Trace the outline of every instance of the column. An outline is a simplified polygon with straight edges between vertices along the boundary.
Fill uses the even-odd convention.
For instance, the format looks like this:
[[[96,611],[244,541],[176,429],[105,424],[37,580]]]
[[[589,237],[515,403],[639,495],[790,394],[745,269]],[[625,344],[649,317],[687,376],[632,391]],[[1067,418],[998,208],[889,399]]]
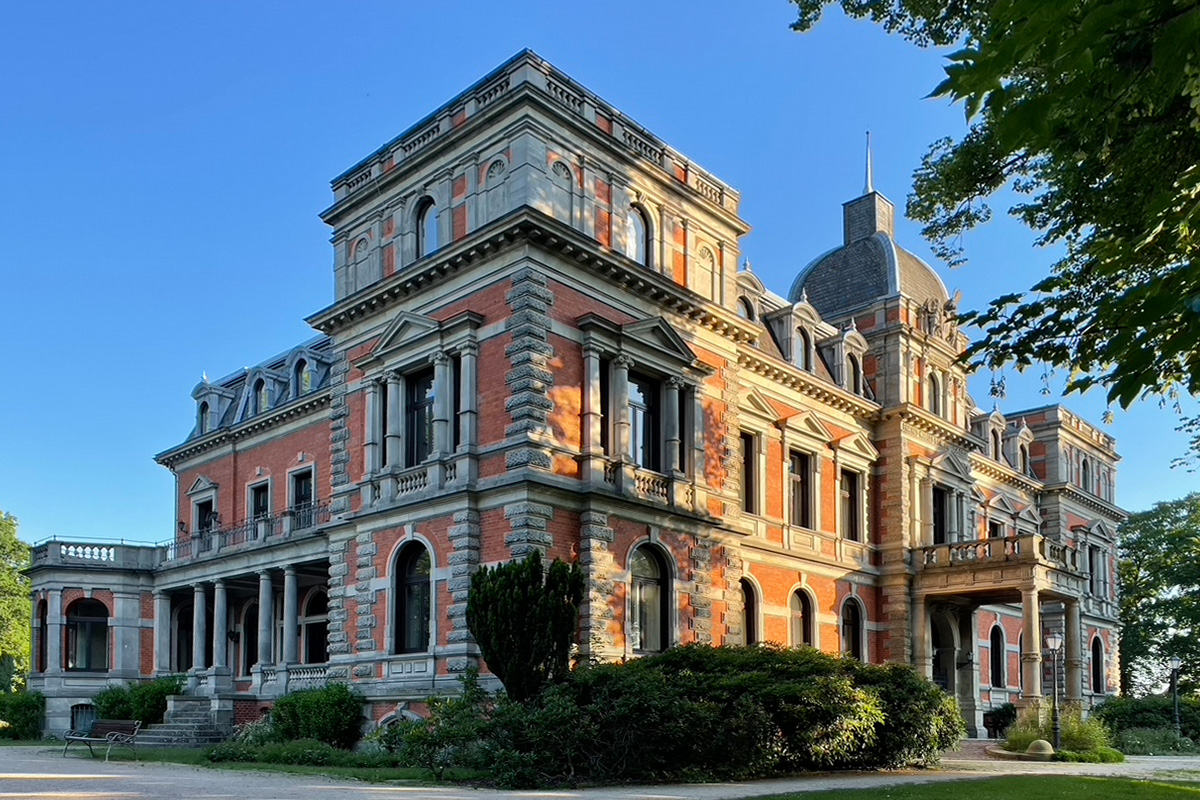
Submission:
[[[258,665],[268,665],[272,664],[273,642],[273,593],[270,572],[265,570],[258,573],[259,577],[258,618]]]
[[[46,673],[61,673],[64,665],[63,658],[64,624],[61,590],[56,589],[48,591],[47,604],[47,640],[45,644],[46,660]]]
[[[1078,598],[1065,600],[1065,661],[1066,673],[1065,696],[1067,701],[1081,701],[1083,697],[1083,671],[1082,636],[1080,618],[1080,602]]]
[[[387,387],[386,396],[386,431],[384,431],[385,441],[386,464],[394,468],[402,464],[401,440],[402,432],[401,377],[397,372],[389,370],[384,375]]]
[[[283,656],[282,660],[284,664],[293,664],[298,662],[298,590],[296,573],[293,567],[288,566],[284,568],[283,622]]]
[[[154,593],[154,671],[157,676],[171,673],[170,662],[170,623],[171,607],[170,596],[161,590]]]
[[[919,505],[921,522],[919,546],[933,545],[935,542],[933,514],[933,483],[928,477],[919,479]]]
[[[452,373],[450,359],[445,352],[437,352],[432,359],[434,366],[434,388],[433,451],[436,459],[442,459],[451,451],[451,442],[449,424],[452,396]]]
[[[601,362],[599,350],[591,345],[585,345],[583,349],[584,365],[582,403],[581,449],[586,454],[596,454],[601,452],[602,433],[601,429],[603,410],[600,390],[601,380]]]
[[[378,470],[380,465],[380,457],[377,433],[379,417],[379,386],[377,381],[373,379],[367,383],[366,390],[364,444],[364,461],[366,473],[371,475]]]
[[[667,379],[665,391],[666,407],[664,411],[664,430],[666,449],[664,462],[668,473],[677,477],[682,477],[680,454],[680,430],[679,405],[680,390],[683,384],[681,379],[677,377]]]
[[[969,530],[966,520],[965,507],[965,494],[961,491],[954,491],[953,511],[954,517],[953,527],[956,532],[956,541],[962,542],[975,540],[979,537],[976,532]]]
[[[613,455],[621,460],[629,460],[631,451],[630,443],[629,394],[629,371],[632,361],[628,356],[620,355],[614,360],[613,377],[611,390],[613,399],[614,439]]]
[[[460,395],[459,418],[460,448],[469,449],[477,443],[477,391],[478,377],[477,364],[478,347],[472,342],[460,347],[460,378],[461,382]]]
[[[929,635],[929,620],[925,597],[918,595],[913,598],[911,609],[911,620],[913,643],[914,664],[919,674],[928,680],[932,680],[932,661],[929,649],[930,640]]]
[[[1039,598],[1039,591],[1035,586],[1022,590],[1022,599],[1024,630],[1023,637],[1023,650],[1021,657],[1024,700],[1035,701],[1042,697],[1042,637]]]
[[[213,584],[214,590],[212,643],[213,665],[214,669],[222,669],[227,668],[227,646],[228,642],[227,633],[227,603],[226,586],[222,580],[215,580]]]
[[[203,584],[198,583],[193,588],[193,669],[198,672],[204,670],[207,666],[207,644],[206,623],[207,619],[206,592]]]

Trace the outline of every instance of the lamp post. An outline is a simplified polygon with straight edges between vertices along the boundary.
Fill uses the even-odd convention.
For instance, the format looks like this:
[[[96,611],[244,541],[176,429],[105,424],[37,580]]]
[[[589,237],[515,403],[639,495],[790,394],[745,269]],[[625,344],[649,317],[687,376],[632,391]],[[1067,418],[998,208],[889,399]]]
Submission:
[[[1059,687],[1058,682],[1058,655],[1063,643],[1062,633],[1057,631],[1049,631],[1045,638],[1045,645],[1052,655],[1052,684],[1053,688],[1051,718],[1053,741],[1053,746],[1056,752],[1061,748],[1061,725],[1058,710]]]
[[[1169,662],[1171,670],[1171,685],[1173,697],[1174,719],[1175,732],[1177,737],[1181,737],[1181,727],[1179,705],[1179,697],[1178,688],[1179,672],[1181,665],[1181,659],[1177,656],[1172,656]]]

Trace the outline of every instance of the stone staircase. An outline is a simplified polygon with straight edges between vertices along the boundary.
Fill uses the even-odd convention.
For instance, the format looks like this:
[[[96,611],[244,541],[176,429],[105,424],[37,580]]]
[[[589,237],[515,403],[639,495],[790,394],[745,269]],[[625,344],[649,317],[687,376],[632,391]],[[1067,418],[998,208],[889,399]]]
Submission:
[[[967,738],[960,741],[957,747],[944,753],[942,757],[946,759],[959,760],[985,761],[991,759],[986,748],[1000,744],[998,740],[979,738]]]
[[[172,709],[168,711],[164,722],[144,727],[136,738],[138,746],[163,747],[190,747],[203,746],[222,742],[229,738],[229,732],[222,730],[214,724],[208,698],[175,698]]]

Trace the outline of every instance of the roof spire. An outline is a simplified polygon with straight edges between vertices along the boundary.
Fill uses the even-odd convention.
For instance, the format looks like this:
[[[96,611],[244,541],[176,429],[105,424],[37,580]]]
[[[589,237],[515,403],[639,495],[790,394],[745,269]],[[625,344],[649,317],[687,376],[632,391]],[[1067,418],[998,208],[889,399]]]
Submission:
[[[873,175],[871,149],[871,135],[869,129],[866,133],[866,149],[865,176],[864,195],[874,192],[873,183]]]

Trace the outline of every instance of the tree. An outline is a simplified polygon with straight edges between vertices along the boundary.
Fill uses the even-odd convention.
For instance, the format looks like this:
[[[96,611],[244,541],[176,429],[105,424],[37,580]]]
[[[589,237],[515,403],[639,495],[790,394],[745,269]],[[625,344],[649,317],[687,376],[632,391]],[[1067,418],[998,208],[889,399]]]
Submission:
[[[1166,674],[1164,665],[1172,655],[1182,659],[1180,689],[1194,691],[1200,688],[1200,586],[1200,492],[1176,500],[1158,503],[1150,510],[1133,514],[1121,527],[1119,533],[1119,574],[1121,582],[1120,616],[1122,625],[1120,656],[1122,694],[1137,694],[1153,690],[1162,684]]]
[[[472,577],[466,613],[467,623],[491,672],[501,681],[510,699],[522,702],[536,696],[543,686],[562,677],[569,669],[570,647],[578,628],[578,610],[583,598],[584,580],[578,564],[568,565],[557,558],[544,572],[540,552],[535,549],[526,559],[479,570]]]
[[[17,537],[17,519],[11,515],[0,511],[0,659],[11,657],[14,663],[16,679],[18,683],[30,667],[31,632],[30,621],[30,580],[20,571],[29,566],[31,548]],[[0,685],[0,691],[12,691],[14,680],[10,677],[5,685]]]
[[[931,95],[964,102],[970,128],[961,139],[934,142],[917,170],[906,212],[921,223],[939,256],[953,264],[963,262],[962,234],[992,216],[985,199],[1007,187],[1025,198],[1008,212],[1039,233],[1041,243],[1062,245],[1065,253],[1048,276],[1025,293],[1000,296],[985,310],[963,315],[986,334],[966,354],[973,365],[1028,367],[1038,362],[1070,370],[1067,392],[1102,386],[1110,401],[1124,407],[1149,394],[1175,400],[1180,392],[1200,395],[1200,55],[1200,0],[1080,0],[1070,3],[1041,0],[837,0],[848,15],[868,18],[922,46],[959,45],[948,58],[947,76]],[[809,31],[832,0],[791,0],[799,7],[795,30]],[[1192,423],[1193,449],[1200,449],[1200,423]]]

